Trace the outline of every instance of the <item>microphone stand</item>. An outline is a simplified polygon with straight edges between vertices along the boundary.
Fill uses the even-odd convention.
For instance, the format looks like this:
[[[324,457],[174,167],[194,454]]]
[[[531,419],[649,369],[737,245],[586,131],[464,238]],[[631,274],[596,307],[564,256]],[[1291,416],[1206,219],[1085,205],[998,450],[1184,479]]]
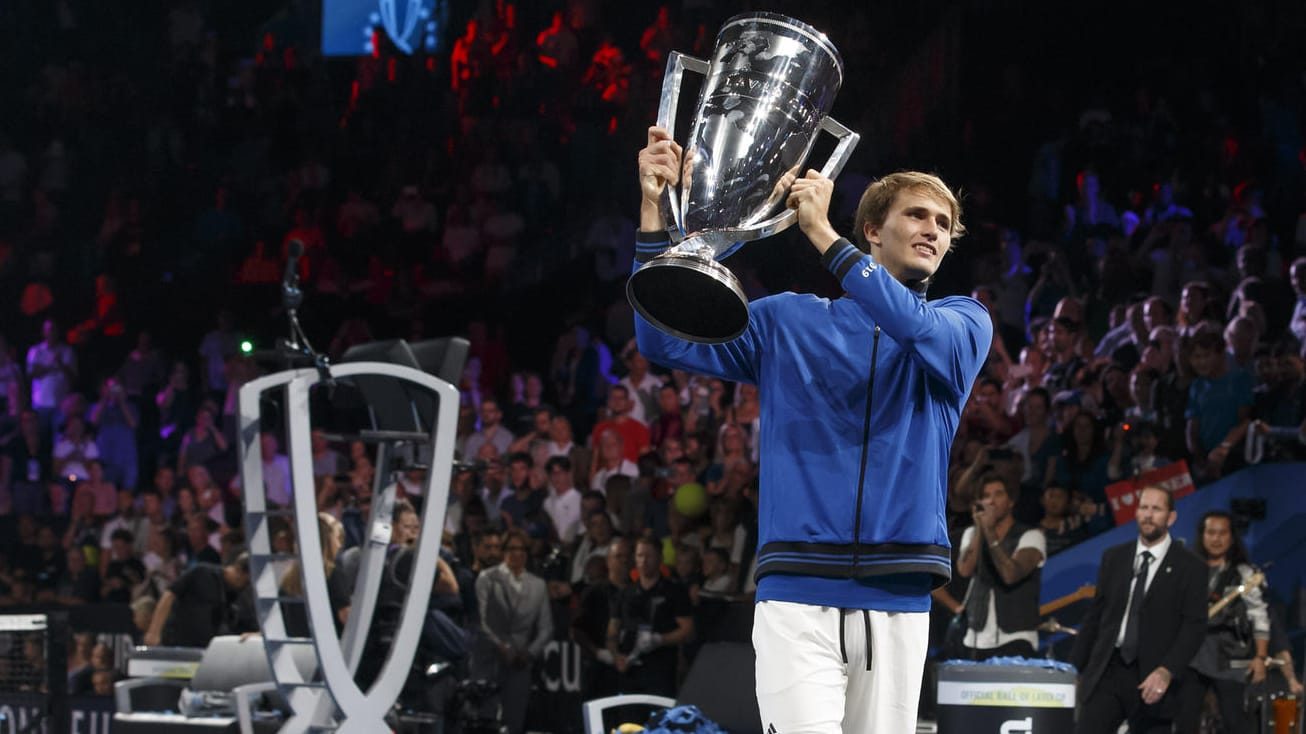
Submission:
[[[298,312],[303,302],[303,297],[298,268],[298,261],[303,253],[303,244],[298,240],[292,240],[288,246],[288,253],[285,273],[282,285],[282,301],[288,318],[289,336],[285,339],[279,340],[279,350],[286,358],[288,366],[292,366],[296,358],[306,359],[318,370],[321,381],[330,388],[335,384],[330,372],[330,361],[327,355],[316,351],[312,346],[299,321]]]

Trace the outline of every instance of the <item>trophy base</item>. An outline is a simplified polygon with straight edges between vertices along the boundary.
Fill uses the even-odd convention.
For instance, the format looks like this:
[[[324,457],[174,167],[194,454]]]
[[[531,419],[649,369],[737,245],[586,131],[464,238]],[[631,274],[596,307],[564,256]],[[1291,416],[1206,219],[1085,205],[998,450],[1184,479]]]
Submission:
[[[654,258],[634,273],[627,282],[627,294],[632,307],[656,328],[670,335],[695,343],[714,344],[729,342],[742,334],[748,325],[749,317],[746,298],[737,279],[729,269],[713,260],[688,255],[667,253]]]

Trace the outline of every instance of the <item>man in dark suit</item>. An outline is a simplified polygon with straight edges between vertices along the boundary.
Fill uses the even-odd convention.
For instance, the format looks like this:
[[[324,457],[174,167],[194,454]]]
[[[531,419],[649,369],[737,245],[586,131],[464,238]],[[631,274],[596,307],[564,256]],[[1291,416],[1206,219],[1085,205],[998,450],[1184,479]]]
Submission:
[[[1085,734],[1114,733],[1122,721],[1130,721],[1130,732],[1169,732],[1177,710],[1182,675],[1202,643],[1206,624],[1206,570],[1202,560],[1173,540],[1168,531],[1176,519],[1173,497],[1163,489],[1147,486],[1139,495],[1136,516],[1140,534],[1136,541],[1110,548],[1103,553],[1094,600],[1082,623],[1070,660],[1081,672],[1077,696],[1080,704],[1076,731]]]

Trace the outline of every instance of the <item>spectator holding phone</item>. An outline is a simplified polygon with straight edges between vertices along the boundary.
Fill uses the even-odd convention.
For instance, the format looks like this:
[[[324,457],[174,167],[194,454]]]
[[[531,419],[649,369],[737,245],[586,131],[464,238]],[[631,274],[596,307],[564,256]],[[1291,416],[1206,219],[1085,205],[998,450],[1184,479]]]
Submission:
[[[1012,655],[1032,656],[1036,648],[1041,568],[1046,557],[1045,537],[1038,529],[1019,522],[1012,515],[1018,496],[1016,486],[995,472],[980,478],[979,498],[973,509],[974,526],[966,530],[960,543],[961,551],[955,568],[959,576],[971,579],[963,607],[967,618],[967,630],[963,643],[966,656],[976,660]]]

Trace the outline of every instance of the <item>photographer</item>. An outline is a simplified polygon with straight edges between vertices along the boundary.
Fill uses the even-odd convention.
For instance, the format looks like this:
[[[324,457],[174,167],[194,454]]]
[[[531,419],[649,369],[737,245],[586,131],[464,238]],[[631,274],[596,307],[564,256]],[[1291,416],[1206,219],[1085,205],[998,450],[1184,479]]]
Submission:
[[[981,476],[979,498],[973,509],[974,526],[964,532],[960,545],[962,549],[956,565],[957,575],[972,579],[964,601],[956,611],[966,613],[967,629],[963,643],[966,655],[977,660],[1009,655],[1033,656],[1037,645],[1038,607],[1041,571],[1046,555],[1044,536],[1039,530],[1016,521],[1011,515],[1015,502],[1013,484],[994,472]]]

